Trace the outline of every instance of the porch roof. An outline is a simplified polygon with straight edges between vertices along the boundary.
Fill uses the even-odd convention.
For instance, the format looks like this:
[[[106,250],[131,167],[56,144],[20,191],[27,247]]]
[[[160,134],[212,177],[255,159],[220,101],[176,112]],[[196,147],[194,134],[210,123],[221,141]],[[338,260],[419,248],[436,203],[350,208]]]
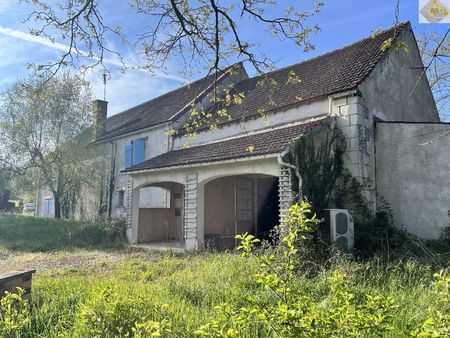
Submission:
[[[261,131],[204,144],[184,149],[175,150],[159,155],[144,162],[126,169],[122,171],[123,173],[180,166],[186,166],[198,164],[253,157],[272,154],[281,154],[293,140],[314,130],[326,125],[328,119],[324,118],[302,123],[293,124],[281,127],[268,129]]]

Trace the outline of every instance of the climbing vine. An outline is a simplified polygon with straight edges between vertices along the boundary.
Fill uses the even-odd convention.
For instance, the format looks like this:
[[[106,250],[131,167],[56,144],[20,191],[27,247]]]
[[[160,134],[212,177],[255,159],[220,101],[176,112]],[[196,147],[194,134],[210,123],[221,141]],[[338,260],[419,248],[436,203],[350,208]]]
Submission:
[[[346,143],[344,137],[339,129],[326,126],[314,133],[307,136],[300,137],[292,146],[291,150],[286,156],[289,163],[298,168],[299,173],[302,180],[302,189],[304,197],[314,206],[314,210],[318,215],[322,215],[324,209],[333,204],[337,206],[342,203],[340,200],[340,195],[337,191],[338,180],[342,175],[344,171],[343,164],[343,157],[346,151]],[[293,192],[299,197],[299,189],[298,178],[293,169],[292,175],[293,183]]]

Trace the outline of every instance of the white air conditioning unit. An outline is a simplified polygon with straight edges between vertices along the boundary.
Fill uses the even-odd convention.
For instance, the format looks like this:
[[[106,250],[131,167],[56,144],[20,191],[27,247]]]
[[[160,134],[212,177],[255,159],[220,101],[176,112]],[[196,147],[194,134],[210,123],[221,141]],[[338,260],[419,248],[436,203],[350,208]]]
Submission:
[[[326,220],[330,227],[330,238],[332,243],[335,243],[337,247],[346,250],[351,250],[354,245],[354,223],[353,219],[349,213],[347,209],[326,209],[326,215],[325,213]]]

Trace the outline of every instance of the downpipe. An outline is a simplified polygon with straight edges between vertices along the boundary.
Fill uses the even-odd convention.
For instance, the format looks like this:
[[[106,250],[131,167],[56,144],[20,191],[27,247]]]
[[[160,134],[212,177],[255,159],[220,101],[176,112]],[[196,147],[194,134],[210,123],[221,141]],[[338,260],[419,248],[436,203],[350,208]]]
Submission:
[[[283,167],[288,168],[293,170],[298,180],[298,202],[301,202],[303,199],[303,195],[302,191],[303,181],[301,175],[300,175],[298,167],[292,164],[283,161],[283,157],[289,152],[289,148],[282,153],[278,155],[278,163]]]

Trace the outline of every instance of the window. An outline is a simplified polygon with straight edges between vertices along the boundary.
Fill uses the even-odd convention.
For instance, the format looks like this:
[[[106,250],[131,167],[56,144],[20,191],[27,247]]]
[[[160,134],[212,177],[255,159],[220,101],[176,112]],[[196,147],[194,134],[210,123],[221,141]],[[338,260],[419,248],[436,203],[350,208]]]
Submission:
[[[130,144],[126,145],[125,152],[125,168],[129,168],[133,165],[139,164],[145,161],[145,157],[146,145],[147,138],[144,138],[140,139],[132,140]]]
[[[253,202],[254,204],[253,197],[253,181],[248,179],[238,178],[236,179],[237,199],[237,221],[253,221]]]

